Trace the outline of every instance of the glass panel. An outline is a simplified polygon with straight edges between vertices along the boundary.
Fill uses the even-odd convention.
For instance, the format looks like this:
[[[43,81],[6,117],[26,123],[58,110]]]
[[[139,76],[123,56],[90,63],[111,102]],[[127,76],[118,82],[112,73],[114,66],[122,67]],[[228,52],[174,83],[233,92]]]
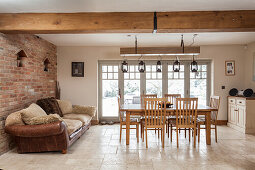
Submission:
[[[118,104],[117,100],[118,90],[118,80],[103,80],[102,83],[102,116],[105,117],[118,117]]]
[[[156,73],[152,73],[152,79],[156,79]]]
[[[207,72],[202,72],[202,78],[206,78],[207,76]]]
[[[146,80],[146,94],[157,94],[157,97],[162,97],[162,80]]]
[[[151,77],[151,73],[146,73],[146,79],[150,79]]]
[[[202,65],[202,71],[207,71],[207,65]]]
[[[184,77],[184,72],[182,72],[181,71],[180,76],[179,78],[183,79]]]
[[[162,73],[158,73],[157,75],[158,77],[156,78],[161,79],[162,79]]]
[[[102,66],[102,72],[107,72],[107,66]]]
[[[108,73],[108,79],[113,79],[113,73]]]
[[[180,79],[176,80],[168,80],[168,94],[181,94],[182,97],[184,97],[184,80]]]
[[[206,105],[206,97],[207,83],[206,79],[191,79],[190,82],[190,97],[198,97],[198,103],[204,105]]]
[[[168,74],[168,78],[172,79],[173,77],[173,72],[169,72]]]
[[[146,72],[150,72],[151,70],[151,66],[146,65]]]
[[[114,72],[118,72],[118,66],[114,66]]]
[[[130,73],[130,79],[134,79],[134,73]]]
[[[140,84],[140,80],[124,80],[124,103],[127,104],[135,104],[140,103]],[[137,100],[138,98],[139,100]]]
[[[152,71],[155,72],[156,72],[156,65],[152,65]]]
[[[118,73],[114,73],[114,79],[118,79]]]
[[[124,73],[124,77],[125,79],[129,79],[129,73]]]
[[[107,73],[102,73],[102,79],[107,79]]]
[[[140,73],[136,73],[136,79],[140,79]]]
[[[135,70],[134,71],[134,66],[132,64],[130,67],[130,72],[134,72]]]
[[[108,66],[108,72],[113,72],[112,66]]]

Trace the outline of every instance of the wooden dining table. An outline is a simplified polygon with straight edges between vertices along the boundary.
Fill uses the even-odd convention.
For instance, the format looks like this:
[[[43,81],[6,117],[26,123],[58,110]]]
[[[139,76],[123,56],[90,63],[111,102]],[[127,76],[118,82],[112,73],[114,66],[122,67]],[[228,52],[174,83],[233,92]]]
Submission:
[[[129,145],[130,133],[130,116],[134,115],[139,116],[143,116],[144,114],[144,105],[140,104],[124,104],[120,106],[120,111],[122,111],[126,112],[126,145]],[[219,111],[215,108],[214,108],[204,105],[198,105],[197,112],[198,115],[205,115],[206,121],[206,141],[207,145],[210,145],[211,143],[211,112],[214,111]],[[174,106],[171,108],[166,108],[166,115],[168,116],[177,114],[176,113],[176,107]]]

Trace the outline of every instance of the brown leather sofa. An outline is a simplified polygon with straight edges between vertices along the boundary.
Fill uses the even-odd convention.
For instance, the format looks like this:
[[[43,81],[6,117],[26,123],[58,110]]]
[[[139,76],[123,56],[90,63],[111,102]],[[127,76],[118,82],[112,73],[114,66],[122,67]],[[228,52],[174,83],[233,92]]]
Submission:
[[[86,132],[90,128],[91,124],[91,120],[94,115],[96,111],[95,107],[78,106],[78,109],[75,109],[76,106],[71,106],[74,108],[72,113],[65,113],[63,117],[63,121],[59,121],[52,123],[36,125],[28,125],[22,124],[22,120],[20,120],[20,114],[23,110],[13,113],[7,117],[6,122],[5,131],[13,137],[16,144],[18,153],[36,152],[55,151],[62,151],[62,153],[66,153],[69,146],[70,146]],[[76,126],[71,127],[70,122],[76,124]],[[81,120],[84,116],[87,120]],[[13,120],[17,122],[13,124]]]

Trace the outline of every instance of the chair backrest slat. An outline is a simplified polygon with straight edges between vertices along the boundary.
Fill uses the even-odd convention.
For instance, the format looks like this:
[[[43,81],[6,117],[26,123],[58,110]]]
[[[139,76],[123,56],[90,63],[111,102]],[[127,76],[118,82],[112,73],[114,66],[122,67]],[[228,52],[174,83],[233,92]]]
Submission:
[[[151,126],[149,127],[158,126],[162,126],[165,124],[166,116],[166,103],[167,99],[165,98],[144,98],[145,112],[145,126]]]
[[[142,104],[144,104],[144,99],[147,98],[157,98],[157,94],[144,94],[140,96],[141,98],[140,97],[141,103]]]
[[[218,96],[211,96],[210,99],[210,107],[215,108],[218,110],[219,110],[220,102],[220,97]],[[218,112],[219,111],[212,111],[211,114],[211,118],[214,122],[215,121],[217,120]]]
[[[171,103],[169,104],[175,104],[176,102],[176,98],[181,98],[181,94],[165,94],[164,97],[168,99],[166,100]]]
[[[191,126],[196,124],[197,115],[197,111],[198,99],[196,98],[176,98],[176,124],[179,125],[184,125]]]

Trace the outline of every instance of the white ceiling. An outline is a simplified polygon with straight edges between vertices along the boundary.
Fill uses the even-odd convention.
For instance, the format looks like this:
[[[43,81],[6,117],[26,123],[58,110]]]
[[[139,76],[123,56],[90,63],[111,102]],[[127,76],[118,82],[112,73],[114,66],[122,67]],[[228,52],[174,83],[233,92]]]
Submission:
[[[37,35],[58,46],[105,46],[128,47],[134,47],[135,35],[137,35],[138,41],[138,47],[153,47],[176,46],[180,46],[181,34],[176,33],[152,34],[147,33],[145,34],[111,34],[106,34],[39,34]],[[247,44],[255,41],[255,32],[226,32],[222,33],[199,33],[195,39],[195,43],[193,45],[211,45],[234,44]],[[188,46],[192,43],[193,33],[184,33],[184,39],[185,45]]]
[[[0,0],[0,13],[11,13],[34,12],[132,12],[161,11],[195,11],[218,10],[250,10],[255,9],[255,0]]]

